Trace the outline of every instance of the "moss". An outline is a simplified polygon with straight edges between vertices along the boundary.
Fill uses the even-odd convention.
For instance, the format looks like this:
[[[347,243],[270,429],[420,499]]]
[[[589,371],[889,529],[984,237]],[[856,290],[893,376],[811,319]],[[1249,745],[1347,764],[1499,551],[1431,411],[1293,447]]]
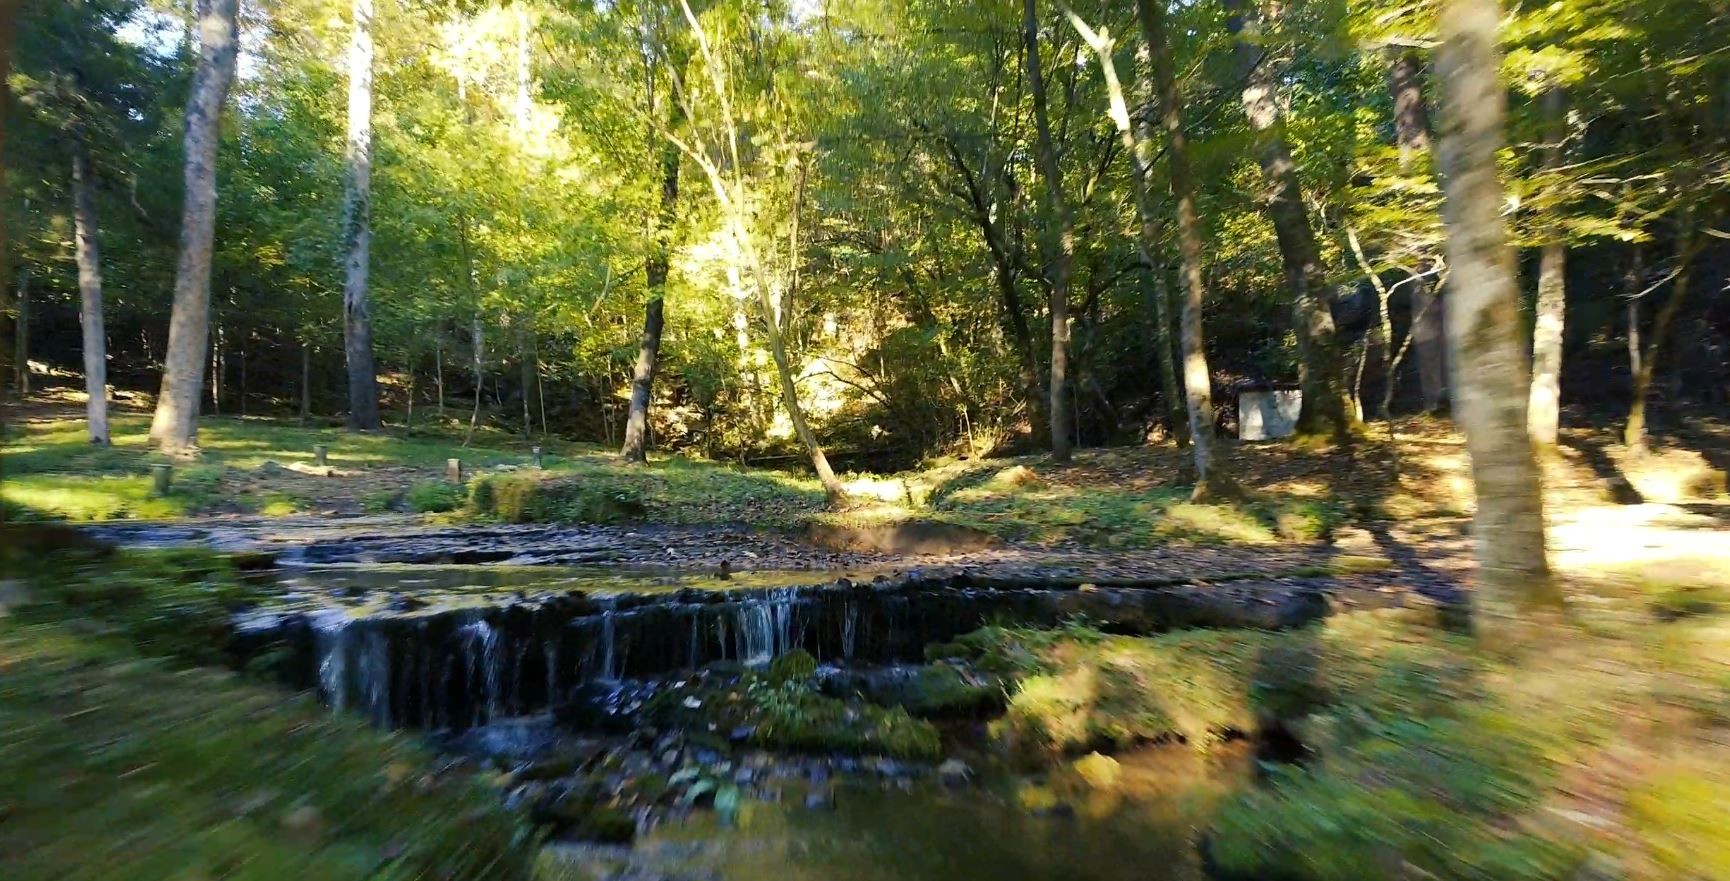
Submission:
[[[912,717],[904,709],[852,703],[820,694],[811,680],[776,681],[760,673],[748,672],[736,679],[714,675],[712,671],[661,691],[645,706],[644,719],[652,724],[695,732],[748,732],[747,742],[760,748],[798,752],[879,755],[931,762],[942,756],[941,738],[931,723]]]
[[[773,659],[767,671],[769,681],[777,684],[806,682],[815,674],[817,667],[816,659],[808,652],[802,649],[795,649]]]
[[[640,519],[646,510],[641,494],[633,487],[613,481],[589,479],[550,479],[526,474],[505,473],[480,476],[472,481],[469,490],[468,509],[470,514],[509,523],[550,522],[613,523]]]
[[[904,708],[913,716],[930,719],[978,719],[996,715],[1004,708],[1006,700],[1003,684],[995,677],[979,675],[947,663],[937,663],[916,668],[907,678],[894,680],[892,687],[875,689],[868,695],[874,702]]]

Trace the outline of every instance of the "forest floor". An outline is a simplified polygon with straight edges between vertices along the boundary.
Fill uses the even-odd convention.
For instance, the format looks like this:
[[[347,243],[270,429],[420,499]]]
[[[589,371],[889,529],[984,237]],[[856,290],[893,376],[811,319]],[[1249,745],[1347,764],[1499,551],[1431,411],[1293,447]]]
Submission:
[[[223,417],[202,420],[199,459],[176,464],[173,490],[153,495],[149,465],[167,461],[148,446],[148,415],[119,407],[112,420],[112,447],[92,447],[84,439],[80,410],[68,402],[41,400],[0,408],[6,426],[0,438],[0,500],[12,518],[82,521],[219,519],[252,516],[420,513],[434,518],[723,525],[775,530],[936,523],[1021,546],[1056,548],[1156,548],[1178,543],[1264,547],[1322,542],[1344,527],[1384,524],[1457,535],[1472,506],[1469,464],[1462,437],[1444,422],[1404,419],[1390,441],[1379,426],[1355,446],[1314,448],[1286,442],[1220,444],[1224,466],[1248,491],[1239,502],[1202,505],[1188,501],[1188,453],[1171,445],[1083,450],[1066,466],[1044,456],[934,461],[919,469],[890,475],[845,474],[850,503],[842,512],[827,509],[819,483],[806,475],[675,455],[653,455],[646,466],[625,465],[612,449],[482,431],[467,445],[458,427],[360,434],[263,418]],[[1722,496],[1730,457],[1730,425],[1696,421],[1643,456],[1629,455],[1607,430],[1570,429],[1546,478],[1551,517],[1564,519],[1609,504],[1705,505]],[[469,499],[473,489],[446,483],[446,461],[455,458],[469,476],[533,483],[520,494],[545,496],[504,510]],[[530,446],[544,447],[544,471],[531,468]],[[315,466],[314,445],[328,446],[327,467]]]

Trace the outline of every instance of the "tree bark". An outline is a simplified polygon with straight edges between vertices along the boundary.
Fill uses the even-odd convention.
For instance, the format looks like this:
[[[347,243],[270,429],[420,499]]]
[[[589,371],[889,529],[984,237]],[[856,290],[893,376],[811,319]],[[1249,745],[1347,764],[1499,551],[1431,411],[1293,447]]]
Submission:
[[[1547,455],[1554,452],[1558,441],[1560,378],[1564,345],[1566,248],[1559,223],[1553,220],[1541,250],[1533,341],[1533,366],[1528,408],[1528,431],[1539,452]],[[1561,166],[1566,135],[1565,96],[1559,87],[1551,86],[1541,99],[1546,128],[1545,168],[1554,174]],[[1550,211],[1559,211],[1559,206],[1552,205]]]
[[[93,165],[82,132],[74,132],[71,138],[73,205],[75,236],[75,254],[80,294],[84,373],[87,392],[87,426],[90,443],[97,445],[109,445],[106,369],[106,342],[103,313],[102,281]]]
[[[304,427],[310,419],[311,407],[311,347],[302,340],[301,347],[300,390],[300,401],[299,424]]]
[[[1137,0],[1137,7],[1160,104],[1161,124],[1165,131],[1168,173],[1176,210],[1182,281],[1184,290],[1181,314],[1181,337],[1184,383],[1196,477],[1194,496],[1199,500],[1236,494],[1235,482],[1214,467],[1214,416],[1211,395],[1211,380],[1206,358],[1201,316],[1205,294],[1202,276],[1201,232],[1193,191],[1181,97],[1174,72],[1163,0]]]
[[[1131,181],[1139,225],[1138,251],[1151,276],[1146,296],[1152,306],[1154,327],[1154,359],[1165,401],[1167,427],[1180,446],[1187,443],[1188,433],[1178,389],[1178,375],[1170,333],[1170,296],[1161,261],[1156,257],[1162,248],[1163,224],[1151,196],[1149,180],[1154,159],[1153,134],[1144,118],[1139,130],[1132,127],[1126,98],[1115,66],[1114,43],[1109,33],[1103,30],[1096,32],[1069,8],[1064,8],[1072,24],[1097,55],[1107,89],[1108,113],[1131,165]],[[1154,91],[1151,82],[1143,90],[1150,95]]]
[[[1327,272],[1304,205],[1298,170],[1290,150],[1277,101],[1275,79],[1263,48],[1264,28],[1258,0],[1224,0],[1238,68],[1244,83],[1240,98],[1253,133],[1265,189],[1258,197],[1274,229],[1292,299],[1301,362],[1302,400],[1297,429],[1300,433],[1346,439],[1355,425],[1331,308]]]
[[[1424,280],[1412,281],[1410,308],[1413,319],[1407,338],[1415,350],[1418,367],[1421,400],[1424,412],[1437,413],[1447,410],[1449,392],[1444,328],[1446,311],[1441,291]],[[1424,64],[1415,50],[1401,49],[1393,55],[1390,63],[1388,83],[1394,110],[1395,131],[1401,169],[1409,173],[1422,157],[1428,155],[1431,145],[1429,113],[1424,93]]]
[[[435,366],[435,381],[437,388],[437,414],[439,422],[443,424],[446,414],[446,390],[442,359],[443,341],[443,328],[435,336],[434,344]]]
[[[1068,304],[1075,240],[1074,225],[1063,189],[1060,167],[1052,134],[1038,44],[1038,24],[1035,0],[1023,0],[1023,26],[1027,57],[1027,70],[1037,132],[1037,157],[1051,209],[1057,220],[1059,239],[1052,270],[1049,309],[1051,320],[1051,356],[1048,399],[1052,459],[1059,463],[1069,462],[1072,453],[1073,431],[1067,400],[1068,351],[1070,338]]]
[[[220,140],[219,121],[237,65],[237,0],[196,0],[195,12],[201,52],[190,90],[184,125],[184,193],[182,225],[172,311],[162,385],[149,436],[166,452],[177,455],[195,449],[198,414],[209,328],[210,274],[216,203],[216,155]]]
[[[669,146],[663,149],[661,160],[662,181],[660,206],[655,221],[649,257],[645,264],[645,279],[648,295],[638,357],[634,368],[629,412],[621,455],[629,462],[645,463],[649,437],[649,416],[664,324],[664,299],[666,282],[669,272],[670,244],[667,239],[676,216],[680,159],[677,148]]]
[[[344,303],[344,345],[348,378],[349,404],[348,426],[350,430],[378,430],[381,425],[373,348],[368,283],[370,251],[370,187],[372,156],[372,133],[373,43],[372,38],[373,0],[352,0],[352,36],[349,55],[348,123],[343,221],[345,264]]]
[[[27,396],[31,388],[31,376],[28,362],[29,352],[29,320],[31,284],[31,265],[27,261],[20,266],[16,297],[16,311],[14,329],[14,389],[20,398]]]
[[[1701,247],[1701,238],[1696,227],[1692,206],[1683,210],[1677,234],[1676,259],[1670,293],[1653,318],[1648,341],[1634,372],[1632,397],[1624,431],[1624,444],[1632,450],[1643,452],[1647,449],[1647,404],[1658,358],[1668,336],[1668,332],[1686,297],[1691,279],[1691,266]]]
[[[478,315],[473,320],[471,328],[473,355],[473,364],[475,383],[473,407],[469,424],[463,446],[469,445],[472,441],[478,425],[478,418],[481,408],[485,377],[484,370],[484,334],[481,320]]]
[[[1466,434],[1476,493],[1475,537],[1479,567],[1479,605],[1497,625],[1518,611],[1561,605],[1561,594],[1551,576],[1547,558],[1542,494],[1536,462],[1526,425],[1529,380],[1520,330],[1522,325],[1514,255],[1501,213],[1505,195],[1496,170],[1506,104],[1497,39],[1500,12],[1498,0],[1444,0],[1440,18],[1444,41],[1440,54],[1446,121],[1439,153],[1445,188],[1445,216],[1451,272],[1448,344],[1456,366],[1456,414]]]
[[[525,329],[519,336],[519,382],[521,387],[523,432],[524,439],[531,439],[533,435],[533,427],[531,402],[534,378],[536,371],[536,357],[532,352],[530,331]]]

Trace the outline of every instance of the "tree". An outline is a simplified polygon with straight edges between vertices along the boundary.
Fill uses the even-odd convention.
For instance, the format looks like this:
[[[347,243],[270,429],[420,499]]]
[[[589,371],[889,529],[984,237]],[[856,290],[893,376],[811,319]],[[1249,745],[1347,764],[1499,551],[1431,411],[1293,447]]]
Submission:
[[[345,155],[345,184],[342,225],[345,257],[344,310],[344,346],[347,369],[349,405],[348,426],[351,430],[376,430],[381,427],[373,351],[371,311],[368,290],[371,232],[370,224],[372,155],[373,43],[372,36],[373,0],[352,0],[352,38],[349,55],[348,86],[348,132]]]
[[[195,448],[199,402],[209,330],[211,256],[216,212],[216,167],[220,116],[234,75],[238,45],[237,0],[197,0],[195,14],[200,50],[185,115],[184,201],[179,255],[163,380],[150,435],[167,453],[184,453]]]
[[[102,280],[97,218],[94,170],[82,130],[75,130],[72,135],[72,179],[76,260],[80,293],[80,320],[82,328],[84,372],[87,394],[87,428],[91,444],[106,446],[109,442],[107,403],[106,338],[103,319]]]
[[[681,8],[695,38],[717,108],[719,151],[727,165],[725,169],[710,158],[705,142],[694,137],[690,144],[669,130],[664,135],[696,163],[706,176],[732,236],[732,257],[727,268],[731,287],[753,291],[780,385],[782,402],[797,436],[805,446],[830,504],[835,507],[846,502],[846,493],[804,415],[774,299],[770,291],[766,266],[757,246],[750,224],[753,193],[748,190],[741,160],[739,129],[733,110],[733,97],[725,68],[687,0],[680,0]],[[698,116],[688,106],[685,111],[687,119]],[[796,171],[799,159],[791,160]]]
[[[1236,494],[1235,482],[1214,466],[1214,418],[1211,385],[1202,326],[1202,310],[1205,297],[1202,270],[1202,236],[1191,176],[1182,102],[1173,67],[1164,0],[1136,0],[1144,40],[1149,56],[1166,140],[1167,172],[1176,210],[1184,298],[1181,313],[1181,339],[1184,383],[1189,417],[1192,455],[1197,473],[1194,494],[1197,501]]]
[[[651,221],[647,255],[644,261],[644,277],[647,293],[637,359],[633,370],[628,414],[621,456],[630,462],[645,463],[650,431],[649,416],[665,323],[665,295],[670,266],[672,228],[677,220],[680,162],[679,148],[669,143],[656,143],[650,150],[659,157],[660,178],[659,199]],[[664,124],[670,129],[679,122],[672,114],[679,104],[663,96],[657,88],[656,67],[653,51],[645,51],[645,111],[651,115],[669,117]],[[645,25],[645,45],[652,48],[665,41],[647,39],[657,28]]]
[[[1163,220],[1154,204],[1149,179],[1153,172],[1154,158],[1153,132],[1145,124],[1138,130],[1132,127],[1127,100],[1118,75],[1114,55],[1114,41],[1107,28],[1093,29],[1069,7],[1063,6],[1064,12],[1083,39],[1095,52],[1107,90],[1109,115],[1131,166],[1131,183],[1137,215],[1140,255],[1152,279],[1149,296],[1153,306],[1155,365],[1159,375],[1169,431],[1182,444],[1188,440],[1182,401],[1178,392],[1178,371],[1173,360],[1174,350],[1170,336],[1170,294],[1164,278],[1165,266],[1158,256],[1163,236]],[[1151,93],[1155,90],[1147,83],[1143,91]]]
[[[1068,303],[1075,247],[1074,223],[1064,192],[1061,169],[1055,147],[1039,53],[1038,26],[1035,0],[1023,0],[1023,28],[1027,60],[1027,73],[1037,133],[1036,149],[1040,173],[1045,182],[1049,206],[1057,224],[1058,245],[1050,277],[1051,359],[1049,369],[1049,416],[1052,459],[1060,463],[1070,461],[1073,441],[1069,407],[1067,403],[1069,346],[1070,338]]]
[[[1502,213],[1504,191],[1496,170],[1507,98],[1499,73],[1497,35],[1500,13],[1498,0],[1445,0],[1440,17],[1444,42],[1439,55],[1445,119],[1439,150],[1446,191],[1445,213],[1452,280],[1450,291],[1449,351],[1456,365],[1456,415],[1466,433],[1476,493],[1475,536],[1478,557],[1481,606],[1495,616],[1510,610],[1561,605],[1561,596],[1548,567],[1539,474],[1526,424],[1528,386],[1514,258]]]
[[[1567,246],[1559,230],[1552,228],[1541,245],[1539,276],[1533,340],[1532,375],[1528,408],[1528,428],[1533,442],[1542,454],[1553,454],[1558,440],[1560,409],[1560,381],[1563,353],[1566,294],[1566,264]],[[1567,136],[1565,95],[1559,86],[1553,85],[1545,90],[1541,99],[1545,121],[1544,165],[1547,171],[1557,172],[1562,164],[1564,142]]]
[[[1293,301],[1302,370],[1302,399],[1298,431],[1341,439],[1348,437],[1355,423],[1331,313],[1328,274],[1306,210],[1297,166],[1285,135],[1271,58],[1266,42],[1259,0],[1225,0],[1239,73],[1243,80],[1241,101],[1255,138],[1257,155],[1266,190],[1258,196],[1274,229]]]

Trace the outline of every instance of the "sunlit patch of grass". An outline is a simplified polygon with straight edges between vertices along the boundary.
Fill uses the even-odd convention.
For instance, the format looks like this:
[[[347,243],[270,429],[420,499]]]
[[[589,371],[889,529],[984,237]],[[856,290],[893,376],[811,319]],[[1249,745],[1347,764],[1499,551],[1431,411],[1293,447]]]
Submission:
[[[152,495],[150,477],[109,474],[89,476],[39,473],[8,475],[0,487],[0,497],[12,504],[41,515],[81,521],[120,519],[165,519],[184,515],[188,509],[188,496],[171,493],[163,498]]]

